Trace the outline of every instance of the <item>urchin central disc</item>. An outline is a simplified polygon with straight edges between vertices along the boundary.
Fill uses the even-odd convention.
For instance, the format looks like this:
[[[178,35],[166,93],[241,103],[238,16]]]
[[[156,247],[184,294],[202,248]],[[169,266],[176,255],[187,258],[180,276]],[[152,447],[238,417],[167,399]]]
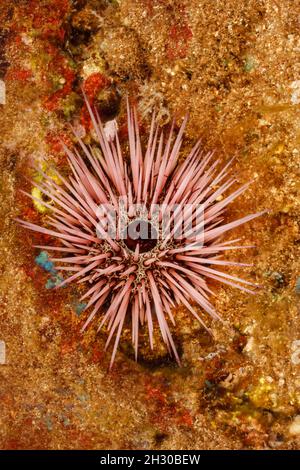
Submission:
[[[140,219],[136,219],[127,225],[124,235],[124,243],[131,251],[135,252],[137,245],[139,245],[139,252],[144,253],[152,250],[156,245],[158,240],[158,236],[157,231],[153,224],[147,221]]]

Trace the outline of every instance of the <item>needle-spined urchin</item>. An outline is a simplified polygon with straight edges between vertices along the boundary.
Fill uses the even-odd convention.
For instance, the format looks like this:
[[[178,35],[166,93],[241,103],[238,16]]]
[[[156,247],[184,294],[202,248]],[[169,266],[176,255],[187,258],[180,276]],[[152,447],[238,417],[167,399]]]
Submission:
[[[175,323],[171,309],[182,303],[206,329],[204,322],[195,309],[195,303],[215,319],[220,318],[209,301],[211,291],[207,284],[207,279],[213,279],[249,292],[249,286],[256,287],[252,283],[215,269],[223,266],[243,264],[219,259],[224,251],[243,247],[235,246],[236,239],[225,242],[220,239],[228,231],[256,217],[262,213],[250,215],[225,224],[222,216],[228,204],[245,191],[248,183],[226,196],[226,192],[236,180],[229,176],[230,163],[218,171],[219,162],[213,159],[213,152],[204,154],[198,141],[184,160],[179,162],[179,154],[187,118],[183,122],[178,132],[174,133],[174,121],[166,137],[156,124],[153,116],[147,145],[143,151],[135,109],[127,108],[129,151],[129,159],[123,156],[117,133],[112,140],[108,140],[99,116],[87,103],[99,148],[86,145],[75,131],[81,151],[65,148],[72,174],[67,179],[57,172],[61,184],[39,169],[44,181],[36,185],[50,201],[43,204],[52,211],[48,218],[48,228],[20,220],[24,227],[59,239],[62,246],[37,246],[41,248],[60,252],[65,256],[51,260],[65,265],[55,267],[59,270],[68,271],[72,274],[59,285],[63,286],[74,281],[87,283],[88,287],[81,300],[89,298],[86,310],[92,308],[82,329],[86,328],[97,314],[100,319],[99,330],[106,322],[109,333],[106,346],[115,338],[111,361],[113,365],[125,318],[131,318],[133,343],[136,357],[138,352],[139,325],[147,324],[150,344],[153,348],[153,324],[157,321],[164,341],[179,363],[179,358],[167,322]]]

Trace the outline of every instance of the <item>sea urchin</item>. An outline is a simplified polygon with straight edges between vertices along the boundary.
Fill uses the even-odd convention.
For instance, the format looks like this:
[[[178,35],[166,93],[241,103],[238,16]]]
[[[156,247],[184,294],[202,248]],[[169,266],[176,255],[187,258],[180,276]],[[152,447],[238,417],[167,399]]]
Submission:
[[[59,238],[61,245],[36,247],[61,252],[63,257],[50,259],[59,264],[56,269],[70,272],[70,276],[63,281],[60,286],[76,281],[90,284],[80,300],[89,299],[85,310],[92,308],[82,328],[83,331],[97,315],[101,318],[99,329],[106,323],[109,332],[106,347],[115,335],[111,366],[114,360],[125,319],[131,319],[133,344],[136,358],[138,353],[139,325],[147,324],[150,344],[153,349],[153,325],[157,320],[163,340],[178,362],[179,357],[167,322],[175,323],[172,311],[174,306],[183,304],[200,323],[208,329],[195,308],[196,303],[215,320],[220,318],[208,299],[212,293],[207,284],[207,279],[213,279],[252,293],[254,284],[218,270],[221,266],[242,264],[219,259],[225,250],[244,248],[235,244],[238,240],[222,241],[222,236],[228,231],[256,217],[262,213],[249,215],[229,223],[224,223],[223,214],[226,207],[247,188],[248,183],[226,196],[228,189],[235,183],[235,179],[229,176],[230,162],[220,170],[212,152],[204,154],[198,141],[183,161],[178,160],[187,118],[185,118],[178,132],[174,131],[174,120],[165,139],[164,132],[156,124],[153,116],[147,145],[143,151],[136,111],[127,104],[129,158],[124,158],[117,133],[112,139],[108,139],[98,114],[87,104],[98,146],[86,145],[74,130],[80,147],[74,150],[64,147],[72,174],[66,178],[57,172],[55,180],[38,168],[44,180],[39,184],[35,184],[47,198],[43,204],[52,212],[48,217],[48,228],[18,219],[21,224],[28,229]]]

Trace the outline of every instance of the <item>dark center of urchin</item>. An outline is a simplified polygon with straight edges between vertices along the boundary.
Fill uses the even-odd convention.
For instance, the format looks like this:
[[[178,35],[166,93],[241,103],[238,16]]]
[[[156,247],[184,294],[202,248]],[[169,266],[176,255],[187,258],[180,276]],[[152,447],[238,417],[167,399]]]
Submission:
[[[139,246],[139,252],[142,253],[149,252],[157,245],[158,237],[157,231],[153,224],[147,221],[139,219],[137,219],[128,224],[124,232],[124,242],[128,249],[134,253],[138,244]]]

